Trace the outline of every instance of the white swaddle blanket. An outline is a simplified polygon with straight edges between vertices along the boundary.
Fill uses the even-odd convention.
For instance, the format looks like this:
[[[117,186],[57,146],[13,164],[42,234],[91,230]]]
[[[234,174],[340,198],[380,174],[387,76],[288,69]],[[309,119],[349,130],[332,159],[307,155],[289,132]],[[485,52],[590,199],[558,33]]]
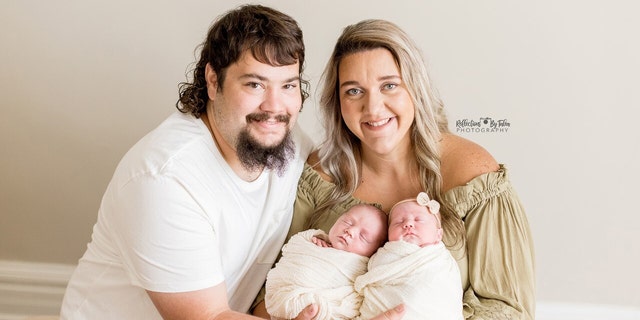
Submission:
[[[388,242],[371,257],[368,264],[368,272],[357,278],[354,284],[355,290],[364,297],[360,311],[362,316],[358,319],[369,319],[404,302],[406,312],[402,320],[432,320],[462,319],[462,287],[458,265],[442,242],[424,247],[419,246],[402,241]]]
[[[267,274],[265,303],[268,313],[275,317],[288,319],[294,318],[307,306],[313,303],[319,305],[319,312],[315,319],[319,320],[340,319],[352,319],[358,316],[362,297],[355,292],[353,285],[356,277],[366,272],[369,258],[352,253],[336,249],[317,246],[310,241],[314,235],[326,235],[322,230],[307,230],[294,235],[283,248],[282,257],[273,269]]]

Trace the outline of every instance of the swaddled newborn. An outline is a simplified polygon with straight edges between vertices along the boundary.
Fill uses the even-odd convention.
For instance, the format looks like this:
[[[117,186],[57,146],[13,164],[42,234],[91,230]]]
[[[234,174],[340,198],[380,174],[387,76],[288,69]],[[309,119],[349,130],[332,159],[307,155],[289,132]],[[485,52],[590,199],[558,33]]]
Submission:
[[[389,241],[369,259],[367,273],[357,278],[354,284],[356,291],[363,296],[360,319],[369,319],[403,302],[406,312],[403,319],[428,320],[462,319],[462,287],[458,265],[442,242],[442,230],[439,214],[440,203],[430,199],[426,193],[422,192],[416,198],[402,201],[393,206],[389,214],[389,228],[388,233]]]
[[[375,206],[361,204],[354,206],[340,216],[327,234],[320,230],[307,230],[294,235],[283,248],[281,258],[273,269],[267,274],[265,303],[268,313],[274,317],[288,319],[294,318],[307,306],[312,303],[319,305],[319,312],[315,319],[352,319],[358,316],[362,298],[354,289],[354,279],[366,272],[368,259],[385,242],[387,235],[387,215]]]

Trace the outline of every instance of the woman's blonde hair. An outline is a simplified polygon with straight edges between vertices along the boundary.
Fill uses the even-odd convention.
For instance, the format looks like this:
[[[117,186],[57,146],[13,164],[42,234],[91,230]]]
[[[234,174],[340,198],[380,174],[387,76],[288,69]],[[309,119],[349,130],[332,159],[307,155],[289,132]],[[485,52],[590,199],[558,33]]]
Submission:
[[[320,102],[326,136],[318,151],[321,167],[332,179],[336,186],[328,198],[316,207],[311,223],[320,217],[322,213],[336,204],[349,198],[356,190],[360,176],[356,155],[360,154],[361,142],[348,128],[342,119],[339,95],[338,71],[341,60],[346,56],[354,53],[381,48],[388,50],[393,56],[415,107],[415,118],[411,128],[411,137],[413,148],[419,168],[420,180],[422,188],[432,194],[436,200],[443,204],[442,223],[448,239],[455,239],[452,245],[465,236],[464,227],[460,218],[442,200],[442,178],[440,172],[440,161],[438,146],[442,132],[448,132],[448,123],[441,101],[432,87],[421,51],[410,37],[395,24],[384,20],[373,19],[363,21],[346,27],[338,40],[322,75]]]

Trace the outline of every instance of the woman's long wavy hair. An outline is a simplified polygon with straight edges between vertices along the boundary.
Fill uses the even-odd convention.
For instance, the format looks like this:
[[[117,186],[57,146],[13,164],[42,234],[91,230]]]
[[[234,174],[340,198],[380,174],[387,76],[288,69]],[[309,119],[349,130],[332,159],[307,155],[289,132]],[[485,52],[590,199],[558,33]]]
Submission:
[[[309,82],[302,78],[305,56],[305,48],[303,40],[303,34],[296,21],[288,15],[271,8],[259,5],[243,5],[224,14],[212,25],[204,42],[200,45],[201,49],[199,60],[193,70],[192,82],[182,82],[179,86],[179,98],[176,104],[176,108],[183,113],[192,113],[196,118],[206,111],[208,98],[205,70],[207,63],[211,65],[217,76],[218,89],[222,89],[227,69],[230,65],[236,62],[246,50],[250,51],[255,59],[260,62],[276,66],[290,65],[299,62],[302,102],[308,97]]]
[[[361,142],[348,128],[342,118],[339,95],[338,71],[341,60],[349,54],[380,48],[384,48],[391,52],[399,68],[402,79],[406,86],[415,107],[415,118],[411,128],[411,139],[419,171],[422,189],[426,191],[435,199],[442,204],[442,223],[449,246],[456,245],[464,239],[465,232],[462,220],[442,199],[442,177],[440,171],[440,160],[438,144],[441,138],[441,133],[448,132],[448,124],[443,104],[432,87],[421,51],[410,37],[396,25],[388,21],[375,19],[363,21],[345,28],[337,41],[331,57],[323,73],[320,102],[326,138],[319,148],[320,166],[332,179],[336,186],[330,196],[316,208],[312,220],[318,219],[322,213],[336,204],[349,198],[355,191],[360,180],[360,172],[357,156],[361,150]]]

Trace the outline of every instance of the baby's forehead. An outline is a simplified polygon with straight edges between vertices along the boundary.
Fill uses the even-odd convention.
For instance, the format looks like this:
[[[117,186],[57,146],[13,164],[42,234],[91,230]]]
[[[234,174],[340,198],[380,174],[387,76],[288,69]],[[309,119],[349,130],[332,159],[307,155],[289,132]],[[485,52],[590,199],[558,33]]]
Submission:
[[[361,204],[359,205],[355,205],[345,212],[345,215],[354,216],[354,215],[359,216],[384,216],[386,215],[384,211],[373,206]]]
[[[392,208],[391,213],[401,211],[405,212],[406,211],[422,211],[426,212],[426,207],[424,206],[419,205],[417,202],[413,201],[405,201],[407,202],[403,202],[399,203]]]
[[[393,208],[389,214],[390,218],[394,216],[402,214],[403,215],[430,215],[426,207],[420,205],[415,202],[404,202],[406,203],[401,203],[397,205]]]

